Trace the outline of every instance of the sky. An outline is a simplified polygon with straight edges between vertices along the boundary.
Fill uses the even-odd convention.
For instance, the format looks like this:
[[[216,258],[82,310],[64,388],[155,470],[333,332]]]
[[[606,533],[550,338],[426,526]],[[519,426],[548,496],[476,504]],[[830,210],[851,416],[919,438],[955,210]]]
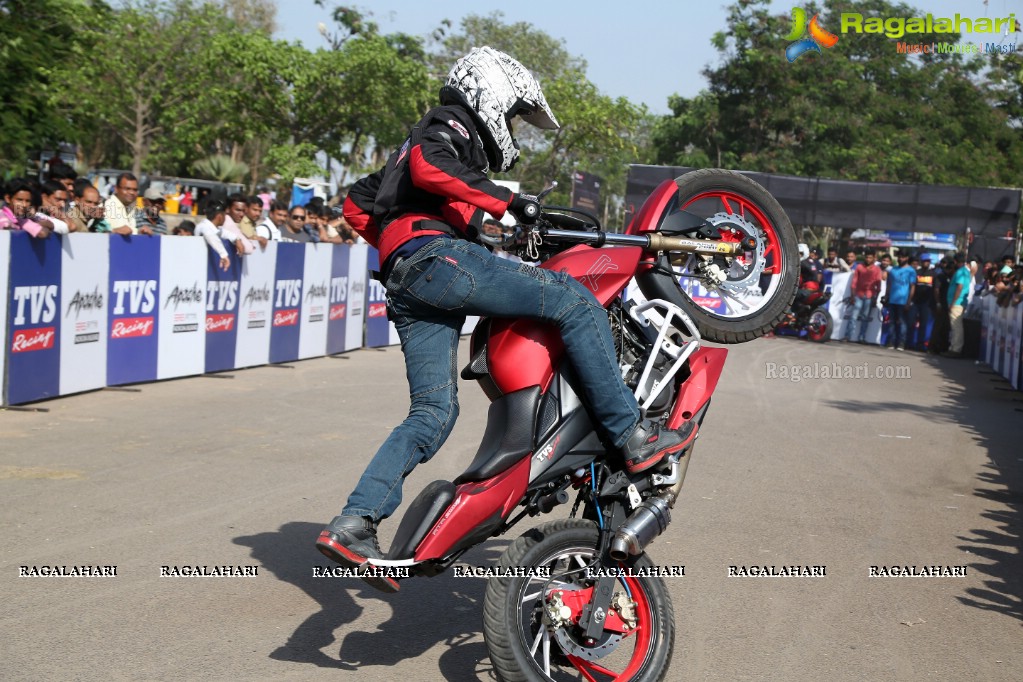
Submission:
[[[725,29],[728,2],[721,0],[591,0],[585,3],[526,0],[498,3],[487,0],[447,0],[443,2],[425,2],[421,0],[375,0],[367,2],[341,0],[338,4],[353,5],[371,14],[383,33],[400,32],[426,36],[446,18],[457,28],[465,15],[503,11],[505,23],[527,22],[562,41],[570,54],[584,58],[588,64],[588,77],[602,93],[615,97],[623,96],[635,103],[644,103],[654,114],[666,114],[668,97],[676,93],[690,98],[707,85],[700,71],[709,66],[717,65],[720,57],[710,42],[714,33]],[[326,45],[317,28],[318,22],[331,23],[329,10],[317,7],[312,0],[278,0],[278,38],[300,41],[310,49]],[[1023,22],[1023,0],[921,0],[907,3],[935,16],[1006,17],[1011,11]],[[772,12],[787,15],[800,0],[771,3]]]

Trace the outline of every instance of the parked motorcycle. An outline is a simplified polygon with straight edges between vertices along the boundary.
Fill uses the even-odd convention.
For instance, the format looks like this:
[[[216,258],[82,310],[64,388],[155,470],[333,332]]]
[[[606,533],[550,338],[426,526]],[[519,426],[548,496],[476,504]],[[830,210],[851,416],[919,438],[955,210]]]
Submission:
[[[774,330],[780,335],[794,335],[820,343],[827,342],[831,338],[834,326],[834,320],[828,308],[831,297],[831,291],[822,291],[816,282],[806,282],[798,291],[790,311]]]
[[[569,517],[535,526],[513,541],[492,571],[484,601],[484,638],[500,680],[611,679],[656,681],[665,677],[673,651],[675,627],[673,607],[665,585],[644,550],[668,525],[691,457],[692,445],[649,470],[630,476],[615,449],[606,440],[582,399],[556,327],[532,319],[482,319],[473,333],[463,379],[475,379],[491,401],[486,429],[475,458],[456,480],[431,482],[412,502],[399,525],[385,560],[370,560],[371,571],[403,566],[411,576],[434,576],[450,568],[468,549],[506,532],[523,518],[546,514],[574,499]],[[793,229],[779,203],[762,187],[734,171],[697,170],[659,185],[636,213],[624,234],[601,231],[597,218],[579,210],[545,206],[533,226],[518,226],[513,234],[482,239],[548,269],[565,271],[585,285],[606,308],[624,380],[635,393],[644,415],[675,429],[687,421],[703,422],[728,350],[701,346],[702,339],[734,344],[764,335],[786,315],[796,290],[798,257]],[[633,277],[645,301],[623,300],[622,293]]]

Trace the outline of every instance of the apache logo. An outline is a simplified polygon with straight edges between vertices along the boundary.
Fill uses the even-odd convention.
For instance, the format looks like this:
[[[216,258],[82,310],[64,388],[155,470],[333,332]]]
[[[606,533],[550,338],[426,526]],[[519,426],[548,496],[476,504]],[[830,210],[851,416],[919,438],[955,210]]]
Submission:
[[[165,310],[172,301],[176,310],[180,304],[203,303],[203,294],[196,281],[191,289],[187,289],[180,287],[175,287],[169,295],[165,304]]]
[[[325,282],[319,285],[313,285],[308,288],[306,295],[306,300],[317,298],[327,298],[328,294],[328,288]]]
[[[246,306],[251,306],[255,303],[260,302],[269,302],[271,298],[270,288],[265,286],[259,289],[252,287],[247,291],[244,301]]]
[[[138,317],[136,318],[125,318],[114,321],[111,330],[110,339],[116,339],[151,336],[153,332],[154,322],[154,317]]]
[[[365,284],[363,280],[358,280],[353,283],[352,288],[352,294],[362,294],[365,289]]]
[[[36,324],[52,322],[56,318],[58,289],[58,285],[42,285],[38,286],[19,286],[14,288],[13,297],[16,308],[13,322],[14,326],[22,326],[26,324]],[[28,304],[29,320],[25,320],[26,304]]]
[[[597,293],[599,288],[599,278],[606,272],[619,270],[618,266],[608,255],[601,255],[591,267],[584,276],[580,277],[579,281],[593,293]]]
[[[237,303],[237,296],[239,288],[239,283],[235,281],[209,281],[207,287],[207,292],[206,311],[222,311],[233,310]],[[267,292],[267,298],[269,298],[269,292]]]
[[[208,315],[206,318],[206,329],[207,333],[229,332],[234,328],[235,315],[231,314],[220,314],[218,315]]]
[[[273,327],[286,326],[293,326],[298,324],[299,311],[296,309],[291,309],[287,310],[280,310],[274,313]]]
[[[800,6],[792,9],[792,27],[790,33],[785,39],[791,41],[797,41],[790,44],[786,49],[786,56],[789,62],[793,62],[806,52],[812,51],[822,54],[821,47],[832,48],[838,41],[839,37],[823,29],[819,23],[819,15],[815,14],[807,26],[806,13]],[[808,28],[811,37],[803,38]]]
[[[97,286],[92,293],[76,291],[69,304],[65,318],[69,315],[72,309],[74,310],[77,318],[80,314],[82,310],[102,310],[104,306],[104,298]]]
[[[113,290],[115,297],[113,315],[125,315],[125,294],[128,294],[129,314],[151,313],[156,305],[155,294],[158,283],[154,280],[144,280],[140,281],[118,280],[113,283]]]
[[[542,462],[552,457],[560,440],[560,435],[553,442],[544,448],[535,455],[535,459],[539,462]]]
[[[55,335],[55,328],[52,327],[24,330],[19,330],[14,333],[11,351],[13,353],[34,351],[51,349],[54,345]]]

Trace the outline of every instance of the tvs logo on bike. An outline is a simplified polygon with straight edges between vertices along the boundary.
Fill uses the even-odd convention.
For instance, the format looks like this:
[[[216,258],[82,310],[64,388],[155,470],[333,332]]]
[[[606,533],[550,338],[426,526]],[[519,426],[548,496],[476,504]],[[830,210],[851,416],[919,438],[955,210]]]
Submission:
[[[599,289],[599,278],[605,273],[619,270],[618,266],[608,255],[601,255],[584,275],[578,280],[593,293],[597,293]]]
[[[550,459],[553,455],[560,440],[560,435],[551,443],[538,452],[535,456],[536,461],[543,462]]]
[[[821,27],[819,23],[819,15],[815,14],[807,25],[806,18],[806,13],[804,9],[797,7],[792,9],[792,27],[785,40],[794,41],[786,49],[786,56],[789,62],[793,62],[807,52],[812,51],[822,54],[821,48],[831,48],[838,42],[839,36],[831,33]],[[803,38],[808,29],[811,36]]]

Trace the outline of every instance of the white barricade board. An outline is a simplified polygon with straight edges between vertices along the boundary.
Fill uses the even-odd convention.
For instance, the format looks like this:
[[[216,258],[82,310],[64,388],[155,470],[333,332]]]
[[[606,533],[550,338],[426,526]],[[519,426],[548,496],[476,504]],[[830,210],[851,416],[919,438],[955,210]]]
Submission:
[[[206,299],[207,285],[207,246],[204,239],[162,238],[160,254],[160,269],[157,379],[200,374],[205,372]]]
[[[8,287],[9,283],[10,247],[10,231],[0,230],[0,405],[6,405],[6,359],[9,348],[7,338],[8,323],[7,312],[9,293]]]
[[[1020,383],[1021,379],[1020,374],[1021,354],[1023,354],[1023,304],[1013,306],[1012,310],[1014,311],[1012,324],[1013,334],[1013,339],[1012,343],[1013,353],[1010,365],[1010,374],[1009,378],[1012,385],[1017,390],[1021,389]]]
[[[325,355],[326,350],[328,321],[329,317],[329,302],[333,244],[306,244],[303,278],[303,304],[301,308],[299,346],[299,359]]]
[[[61,302],[60,376],[59,389],[61,395],[102,388],[107,385],[107,352],[109,308],[108,292],[110,256],[110,236],[103,234],[70,234],[62,237]]]
[[[861,323],[854,319],[855,313],[855,302],[851,303],[845,302],[851,295],[851,285],[852,273],[833,273],[831,285],[832,296],[829,302],[829,312],[833,318],[834,326],[832,340],[849,339],[854,328],[858,334]],[[882,309],[880,301],[886,292],[886,282],[882,281],[880,293],[877,298],[878,303],[870,309],[865,338],[868,343],[875,344],[880,344],[882,329]]]
[[[365,320],[365,309],[368,274],[367,270],[369,246],[364,244],[360,244],[350,247],[350,254],[348,284],[348,320],[345,332],[345,351],[363,347],[363,327]]]
[[[277,258],[277,242],[267,242],[265,249],[258,249],[242,259],[243,267],[241,277],[237,342],[235,361],[237,368],[265,364],[269,363],[269,352],[276,262]]]

